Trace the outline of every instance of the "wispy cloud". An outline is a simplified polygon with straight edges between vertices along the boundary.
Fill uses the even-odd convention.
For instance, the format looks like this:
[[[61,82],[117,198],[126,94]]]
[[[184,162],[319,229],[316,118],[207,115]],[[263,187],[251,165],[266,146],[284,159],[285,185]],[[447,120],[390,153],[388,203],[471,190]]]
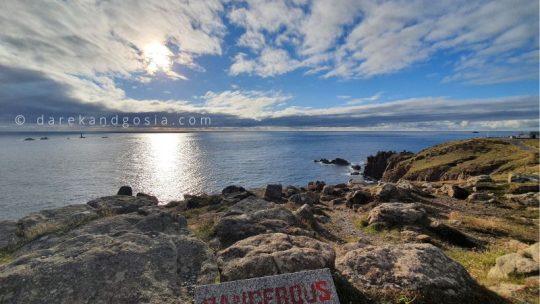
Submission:
[[[341,98],[348,100],[345,102],[349,105],[352,105],[368,103],[378,101],[380,100],[383,94],[383,92],[379,92],[371,96],[365,97],[354,98],[349,96],[346,96],[349,98]],[[339,95],[338,98],[340,97]]]
[[[324,0],[301,2],[284,0],[272,1],[247,1],[245,6],[232,10],[229,16],[233,23],[244,28],[245,32],[238,42],[240,46],[246,46],[252,51],[237,56],[230,70],[234,76],[242,73],[255,74],[265,77],[279,75],[300,68],[306,68],[309,74],[319,74],[323,77],[364,78],[401,71],[434,56],[439,52],[447,51],[460,53],[463,59],[456,63],[453,74],[447,76],[444,81],[460,81],[482,84],[516,81],[526,79],[536,79],[538,72],[538,2],[525,0],[513,1],[466,1],[436,2],[424,0],[402,1],[362,1],[346,0],[340,1]],[[269,61],[262,57],[269,52],[278,54],[283,61],[292,64],[269,70]],[[246,37],[257,37],[257,43],[246,43]]]

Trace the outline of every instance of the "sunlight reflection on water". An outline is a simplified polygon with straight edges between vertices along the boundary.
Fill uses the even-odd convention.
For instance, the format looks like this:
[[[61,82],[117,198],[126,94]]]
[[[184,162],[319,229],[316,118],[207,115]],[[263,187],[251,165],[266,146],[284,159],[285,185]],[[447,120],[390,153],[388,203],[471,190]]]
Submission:
[[[228,185],[235,184],[250,188],[264,186],[270,183],[278,183],[302,186],[311,180],[324,180],[328,183],[346,182],[349,178],[349,167],[329,166],[314,163],[313,159],[341,157],[358,164],[369,155],[379,150],[409,150],[414,151],[449,140],[474,136],[470,133],[426,133],[366,132],[362,133],[342,132],[212,132],[208,133],[128,134],[107,134],[107,138],[102,138],[103,134],[88,134],[84,140],[68,134],[49,134],[49,140],[25,142],[23,138],[37,135],[4,134],[0,136],[0,191],[0,219],[14,219],[34,211],[71,204],[84,203],[93,198],[114,194],[121,185],[131,185],[135,192],[143,192],[157,196],[162,203],[181,199],[184,194],[216,193]]]

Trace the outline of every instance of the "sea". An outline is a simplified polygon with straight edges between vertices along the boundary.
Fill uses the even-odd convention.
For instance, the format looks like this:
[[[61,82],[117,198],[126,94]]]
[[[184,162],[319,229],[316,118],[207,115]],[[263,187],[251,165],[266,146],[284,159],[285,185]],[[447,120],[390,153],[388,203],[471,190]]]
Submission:
[[[161,204],[182,199],[185,194],[218,193],[228,185],[238,185],[248,188],[261,188],[268,184],[276,184],[302,186],[313,180],[322,180],[328,183],[341,183],[357,177],[351,175],[352,169],[348,166],[324,165],[313,161],[322,158],[343,158],[354,164],[363,165],[368,156],[382,150],[408,151],[417,152],[425,148],[448,141],[476,137],[485,137],[487,133],[459,132],[225,132],[173,133],[87,133],[82,139],[78,133],[0,133],[0,219],[16,219],[36,211],[73,204],[80,204],[99,197],[115,194],[120,186],[129,185],[136,192],[142,192],[157,196]],[[504,133],[491,133],[490,136],[506,136]],[[32,141],[24,141],[29,137],[37,139]],[[40,140],[41,136],[49,139]]]

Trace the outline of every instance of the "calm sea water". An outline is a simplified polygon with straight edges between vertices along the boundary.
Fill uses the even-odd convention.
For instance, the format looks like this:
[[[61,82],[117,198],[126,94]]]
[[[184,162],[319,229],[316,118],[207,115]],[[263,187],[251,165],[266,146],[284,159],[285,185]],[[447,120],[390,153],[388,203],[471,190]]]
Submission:
[[[74,134],[0,134],[0,219],[15,219],[34,211],[77,203],[84,203],[93,198],[114,194],[121,185],[131,185],[136,192],[143,192],[155,195],[164,203],[182,198],[183,194],[211,193],[218,192],[227,185],[236,184],[246,187],[261,187],[269,183],[303,185],[312,180],[323,180],[329,183],[347,182],[350,178],[349,168],[314,163],[313,159],[342,157],[354,163],[363,163],[367,156],[381,150],[409,150],[414,152],[445,141],[486,135],[469,133],[395,132],[214,132],[210,133],[108,134],[87,134],[85,139],[80,139]],[[48,136],[49,140],[23,141],[28,136]]]

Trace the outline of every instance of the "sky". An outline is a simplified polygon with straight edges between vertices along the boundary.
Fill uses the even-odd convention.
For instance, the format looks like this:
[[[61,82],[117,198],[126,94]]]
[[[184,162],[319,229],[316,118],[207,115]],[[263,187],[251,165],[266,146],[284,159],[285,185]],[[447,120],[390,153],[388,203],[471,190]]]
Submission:
[[[224,0],[36,1],[4,0],[0,12],[0,117],[2,128],[14,128],[16,115],[24,115],[28,124],[41,115],[57,118],[64,115],[110,115],[210,117],[214,128],[302,128],[368,130],[536,130],[539,124],[539,3],[531,0],[468,1],[392,0]]]

